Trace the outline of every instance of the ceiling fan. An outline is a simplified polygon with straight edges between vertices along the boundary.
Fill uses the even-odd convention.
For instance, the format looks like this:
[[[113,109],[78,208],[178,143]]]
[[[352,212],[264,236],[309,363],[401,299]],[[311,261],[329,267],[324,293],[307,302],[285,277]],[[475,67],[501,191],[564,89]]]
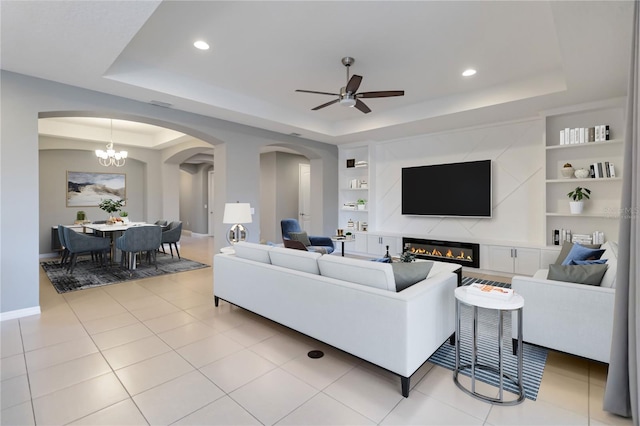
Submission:
[[[349,68],[356,60],[351,57],[344,57],[341,61],[347,70],[347,82],[346,86],[341,88],[339,93],[333,93],[305,90],[295,90],[298,92],[318,94],[334,96],[338,96],[338,98],[311,109],[318,110],[339,102],[341,106],[353,107],[366,114],[372,111],[360,98],[375,98],[399,96],[404,96],[404,91],[382,91],[366,92],[356,93],[362,81],[362,76],[356,75],[349,77]]]

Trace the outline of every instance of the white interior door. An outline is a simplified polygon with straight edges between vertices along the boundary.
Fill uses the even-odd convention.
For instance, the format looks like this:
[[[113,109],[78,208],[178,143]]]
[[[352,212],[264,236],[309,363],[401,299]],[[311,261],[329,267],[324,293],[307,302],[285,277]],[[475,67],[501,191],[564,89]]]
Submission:
[[[309,233],[311,225],[311,212],[310,203],[311,199],[310,192],[310,164],[299,164],[299,222],[302,229]]]
[[[214,226],[215,226],[213,210],[214,202],[214,171],[209,171],[208,176],[208,202],[207,206],[208,210],[208,235],[214,236]]]

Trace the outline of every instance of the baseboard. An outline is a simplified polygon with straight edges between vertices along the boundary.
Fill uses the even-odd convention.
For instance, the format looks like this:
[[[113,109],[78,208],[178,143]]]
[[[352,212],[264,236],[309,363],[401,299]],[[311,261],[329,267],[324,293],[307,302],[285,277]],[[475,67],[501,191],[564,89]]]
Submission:
[[[40,305],[38,306],[11,311],[0,313],[0,322],[13,319],[20,318],[33,315],[37,315],[41,313]]]

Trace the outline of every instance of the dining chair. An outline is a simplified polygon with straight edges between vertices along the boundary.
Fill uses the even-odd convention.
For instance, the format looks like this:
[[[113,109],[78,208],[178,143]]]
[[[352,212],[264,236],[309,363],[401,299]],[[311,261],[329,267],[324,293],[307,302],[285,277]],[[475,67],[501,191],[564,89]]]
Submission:
[[[97,257],[102,265],[105,265],[107,256],[110,250],[110,242],[108,239],[98,238],[82,233],[77,232],[72,229],[63,226],[63,237],[65,244],[70,256],[67,271],[72,274],[77,262],[78,255],[85,253],[90,253],[92,258]]]
[[[146,225],[144,226],[135,226],[126,230],[122,236],[116,239],[115,243],[117,249],[121,250],[121,259],[120,263],[122,267],[127,259],[127,268],[133,271],[136,267],[138,253],[147,252],[147,256],[152,260],[155,267],[157,270],[156,253],[161,244],[162,238],[162,227],[155,225]]]
[[[169,225],[166,230],[163,230],[162,235],[161,247],[164,254],[166,254],[164,247],[164,243],[168,243],[170,250],[172,258],[173,258],[173,254],[172,243],[175,247],[176,251],[179,260],[180,256],[178,248],[177,243],[180,239],[182,230],[182,221],[172,221]]]
[[[59,224],[57,230],[58,234],[58,238],[62,249],[60,264],[62,267],[68,259],[69,255],[69,251],[66,244],[64,236],[64,230],[65,226]]]

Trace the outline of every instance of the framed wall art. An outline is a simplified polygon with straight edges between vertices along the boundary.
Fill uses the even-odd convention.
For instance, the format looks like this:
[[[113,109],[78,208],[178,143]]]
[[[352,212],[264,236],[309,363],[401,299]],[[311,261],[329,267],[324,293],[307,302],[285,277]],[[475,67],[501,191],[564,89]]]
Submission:
[[[101,201],[105,199],[122,200],[126,200],[126,174],[122,173],[103,173],[67,171],[67,180],[66,203],[66,207],[98,207]]]

